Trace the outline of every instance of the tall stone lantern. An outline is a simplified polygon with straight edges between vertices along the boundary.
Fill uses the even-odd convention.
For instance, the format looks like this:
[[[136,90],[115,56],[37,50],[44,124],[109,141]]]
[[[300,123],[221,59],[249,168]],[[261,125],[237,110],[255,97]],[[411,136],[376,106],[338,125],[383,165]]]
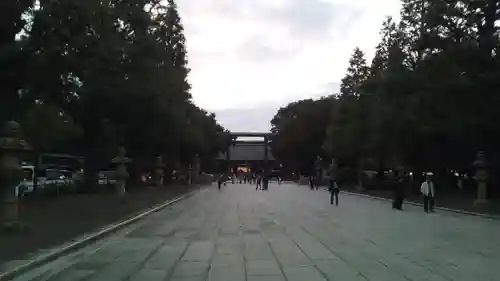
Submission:
[[[165,165],[163,162],[162,156],[158,156],[156,159],[156,161],[153,173],[153,179],[156,186],[162,186],[164,181],[164,173]]]
[[[115,172],[115,186],[117,194],[121,197],[125,196],[126,192],[126,182],[129,177],[129,174],[127,170],[127,164],[133,162],[126,155],[126,150],[123,146],[119,148],[118,155],[112,159],[112,163],[116,165]]]
[[[19,206],[18,195],[16,189],[17,184],[22,180],[23,174],[18,154],[23,152],[30,151],[31,147],[21,138],[21,129],[19,123],[14,121],[10,121],[5,124],[4,131],[4,137],[0,137],[0,197],[3,207],[2,223],[4,228],[9,229],[17,228],[21,226],[19,222]]]
[[[477,153],[476,160],[472,163],[476,170],[475,176],[477,184],[477,198],[475,203],[482,204],[488,202],[487,195],[488,168],[489,164],[486,159],[485,151],[480,151]]]
[[[195,155],[194,164],[194,171],[193,169],[194,175],[194,179],[195,183],[198,183],[199,177],[200,179],[201,167],[201,160],[198,154]]]

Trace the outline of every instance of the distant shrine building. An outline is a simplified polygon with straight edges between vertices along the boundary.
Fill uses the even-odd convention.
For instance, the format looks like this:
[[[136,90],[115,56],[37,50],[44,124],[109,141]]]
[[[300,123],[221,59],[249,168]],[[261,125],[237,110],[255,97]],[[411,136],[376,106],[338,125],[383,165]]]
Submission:
[[[229,158],[226,152],[220,153],[217,159],[218,167],[222,170],[228,171],[230,169],[234,172],[241,171],[239,172],[255,171],[253,172],[262,171],[266,168],[265,153],[266,146],[267,148],[267,166],[270,172],[279,169],[280,165],[273,156],[269,145],[265,145],[261,142],[237,142],[230,146],[229,147]]]

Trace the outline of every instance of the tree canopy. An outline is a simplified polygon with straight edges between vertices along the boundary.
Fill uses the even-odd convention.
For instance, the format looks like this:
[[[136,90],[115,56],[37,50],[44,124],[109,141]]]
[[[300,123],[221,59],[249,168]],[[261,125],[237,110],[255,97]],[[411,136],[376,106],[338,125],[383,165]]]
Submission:
[[[339,158],[345,165],[355,168],[387,168],[402,165],[418,170],[450,171],[450,169],[464,171],[470,168],[478,150],[485,150],[492,164],[499,163],[500,155],[497,148],[500,136],[499,107],[500,39],[497,23],[500,16],[500,0],[479,1],[465,0],[440,1],[420,0],[402,0],[401,21],[388,18],[381,24],[380,39],[370,65],[366,63],[367,59],[359,47],[354,50],[339,92],[319,100],[307,100],[291,103],[278,111],[272,123],[273,130],[278,133],[275,139],[275,156],[286,164],[295,166],[305,146],[314,156],[300,160],[303,167],[312,165],[310,158],[320,155]]]
[[[126,146],[130,156],[137,158],[137,162],[151,162],[151,158],[161,155],[173,166],[190,163],[197,154],[204,158],[212,158],[222,148],[219,135],[225,131],[215,120],[215,116],[194,105],[190,92],[188,60],[184,31],[175,1],[138,0],[84,1],[21,0],[17,1],[3,1],[0,5],[1,24],[0,35],[0,88],[0,122],[16,118],[22,123],[28,141],[44,151],[60,150],[62,145],[73,153],[84,155],[87,172],[95,175],[98,168],[107,164],[119,146]]]

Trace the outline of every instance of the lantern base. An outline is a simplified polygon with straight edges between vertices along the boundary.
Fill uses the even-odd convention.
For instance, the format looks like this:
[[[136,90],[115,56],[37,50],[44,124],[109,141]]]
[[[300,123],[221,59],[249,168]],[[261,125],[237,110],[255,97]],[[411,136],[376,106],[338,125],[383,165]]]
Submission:
[[[474,205],[484,206],[487,205],[488,205],[492,202],[486,199],[478,199],[474,201]]]
[[[120,198],[124,198],[125,197],[127,192],[126,190],[125,181],[119,180],[117,180],[115,186],[115,191]]]

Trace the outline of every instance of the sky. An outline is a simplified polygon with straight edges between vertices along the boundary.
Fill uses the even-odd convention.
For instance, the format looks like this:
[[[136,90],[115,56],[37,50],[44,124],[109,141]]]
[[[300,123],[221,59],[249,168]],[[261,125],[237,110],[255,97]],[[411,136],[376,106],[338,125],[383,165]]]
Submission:
[[[338,92],[341,78],[344,76],[352,50],[356,47],[360,47],[370,60],[379,39],[379,29],[386,15],[398,18],[401,0],[195,0],[176,0],[185,30],[187,44],[190,73],[188,78],[192,86],[191,92],[197,105],[215,114],[220,124],[232,131],[248,131],[255,132],[270,131],[270,121],[278,109],[292,101],[308,98],[315,98]]]

